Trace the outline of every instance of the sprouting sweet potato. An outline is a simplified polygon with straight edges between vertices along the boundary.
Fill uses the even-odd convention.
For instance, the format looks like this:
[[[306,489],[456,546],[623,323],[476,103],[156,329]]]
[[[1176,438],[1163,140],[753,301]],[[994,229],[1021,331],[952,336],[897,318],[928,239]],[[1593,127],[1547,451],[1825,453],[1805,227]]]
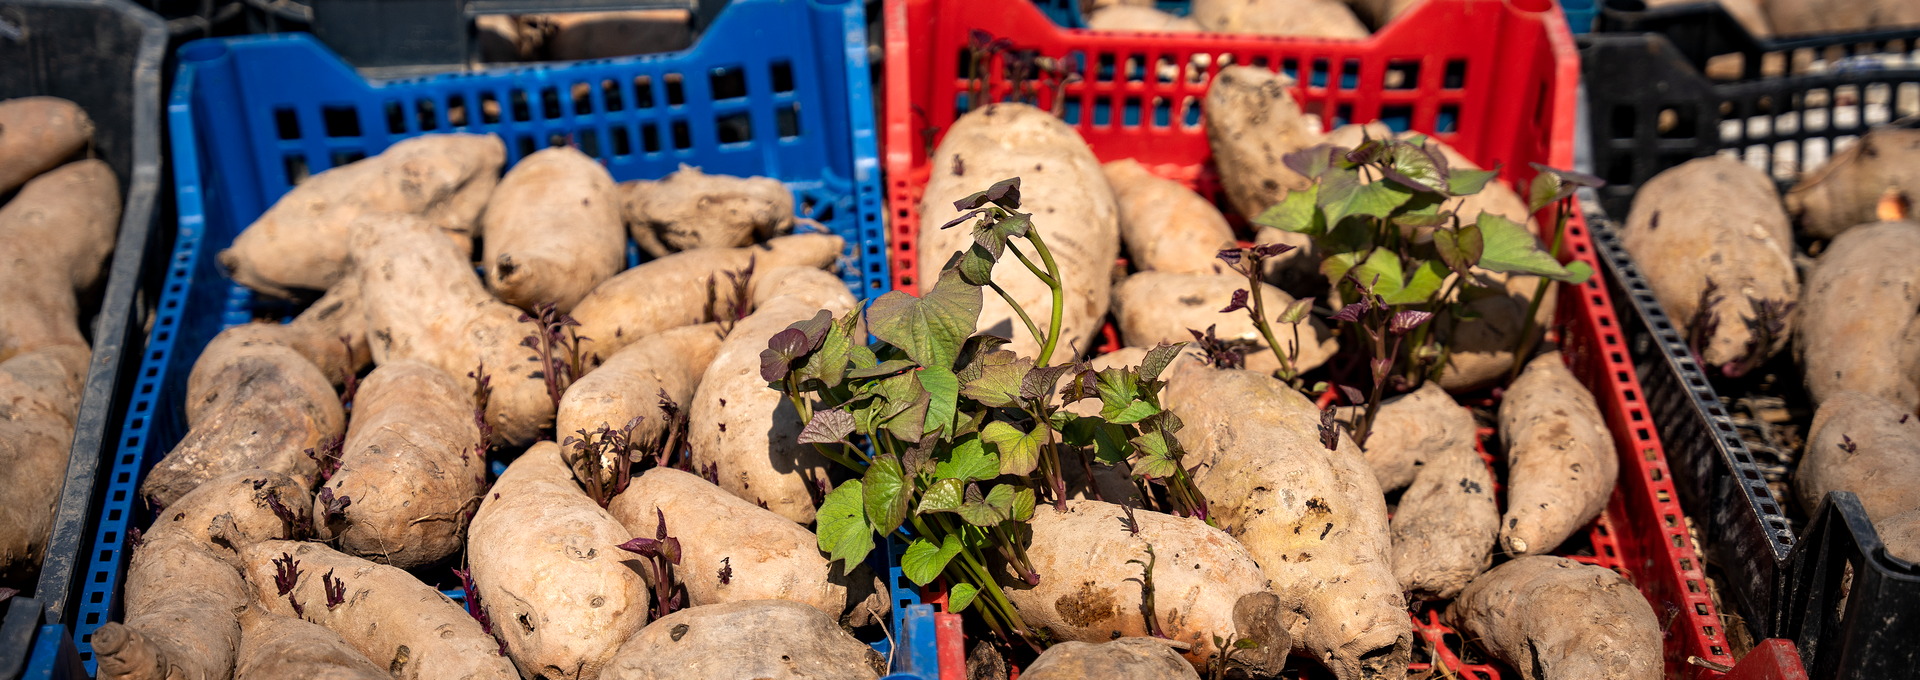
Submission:
[[[598,59],[682,50],[694,44],[690,12],[683,9],[656,9],[595,12],[577,12],[537,15],[545,32],[543,43],[546,58],[554,60]]]
[[[1371,33],[1348,6],[1338,0],[1195,0],[1190,6],[1190,16],[1207,32],[1328,38],[1365,38]]]
[[[600,677],[604,680],[674,680],[693,677],[730,678],[841,678],[847,680],[873,680],[885,670],[885,658],[840,628],[833,618],[810,606],[785,600],[753,600],[693,607],[662,617],[625,642]]]
[[[614,498],[608,509],[635,536],[653,536],[663,516],[670,534],[680,539],[681,560],[675,571],[678,581],[686,587],[690,607],[753,600],[781,599],[804,603],[854,627],[884,620],[889,610],[885,587],[863,564],[849,573],[820,554],[816,535],[790,520],[736,496],[693,474],[670,468],[653,468],[632,481],[628,489]]]
[[[1417,391],[1382,404],[1365,445],[1366,458],[1384,492],[1405,488],[1390,522],[1392,567],[1404,590],[1421,599],[1449,599],[1489,565],[1499,532],[1500,515],[1494,494],[1492,474],[1475,449],[1476,425],[1470,413],[1431,381]]]
[[[360,385],[336,470],[323,486],[323,493],[314,501],[317,535],[342,551],[401,568],[425,567],[457,552],[463,542],[462,527],[485,485],[485,445],[477,422],[473,384],[419,361],[399,361],[377,367]],[[337,513],[328,508],[333,504],[345,504]]]
[[[1195,32],[1202,30],[1198,23],[1189,18],[1163,12],[1150,6],[1110,5],[1086,13],[1086,25],[1088,29],[1106,31]]]
[[[1920,462],[1920,415],[1876,395],[1842,390],[1821,403],[1808,432],[1806,448],[1794,477],[1794,487],[1802,507],[1811,515],[1830,491],[1849,491],[1856,494],[1869,519],[1876,523],[1920,507]]]
[[[236,666],[233,674],[234,680],[278,680],[294,678],[321,680],[386,680],[389,676],[334,633],[321,626],[296,618],[272,614],[252,605],[240,617],[241,638]]]
[[[245,575],[256,603],[271,613],[299,618],[324,626],[398,680],[445,680],[519,679],[512,662],[500,655],[497,641],[458,604],[403,570],[339,553],[318,542],[264,541],[241,548]],[[494,627],[519,626],[516,620],[494,620]]]
[[[1831,239],[1852,228],[1875,222],[1877,203],[1886,192],[1895,191],[1911,199],[1920,199],[1920,129],[1886,127],[1872,130],[1832,157],[1786,192],[1784,199],[1802,233],[1815,238]]]
[[[492,135],[444,134],[426,135],[399,142],[381,154],[314,175],[292,189],[235,238],[231,246],[220,253],[219,260],[236,281],[265,294],[293,298],[296,289],[325,290],[348,274],[350,225],[361,216],[388,213],[426,217],[445,233],[440,238],[460,250],[462,261],[470,254],[474,222],[486,202],[484,194],[476,201],[468,189],[493,189],[506,155],[503,141]],[[453,204],[468,209],[456,215],[442,209]]]
[[[541,303],[553,303],[562,314],[569,311],[598,284],[626,268],[626,235],[612,178],[598,161],[571,147],[553,147],[536,152],[519,161],[503,178],[489,200],[482,219],[483,258],[488,286],[502,301],[532,312]]]
[[[1119,251],[1118,208],[1113,194],[1092,151],[1074,129],[1046,111],[1025,104],[998,103],[970,111],[954,122],[934,152],[931,175],[921,202],[917,258],[922,290],[929,289],[950,256],[972,245],[971,230],[964,225],[942,230],[942,226],[961,215],[953,203],[1002,180],[1019,177],[1024,201],[1019,210],[1031,214],[1060,271],[1065,295],[1058,350],[1091,348],[1109,304],[1110,275]],[[1026,310],[1043,310],[1033,315],[1041,333],[1047,333],[1052,300],[1049,287],[1031,274],[1014,256],[1003,256],[993,269],[992,279]],[[1023,356],[1037,357],[1041,346],[1000,295],[987,295],[977,328],[1012,340],[1007,348]],[[1034,258],[1032,244],[1018,240],[1013,245]]]
[[[1203,108],[1209,144],[1230,207],[1249,220],[1285,198],[1289,192],[1308,188],[1312,181],[1283,164],[1284,155],[1319,144],[1321,130],[1309,121],[1289,92],[1295,81],[1286,76],[1253,66],[1231,66],[1221,69],[1208,90]],[[1263,241],[1283,243],[1297,248],[1273,260],[1273,272],[1284,286],[1318,275],[1314,268],[1319,259],[1305,256],[1312,244],[1306,235],[1264,228],[1259,235]]]
[[[95,127],[89,116],[75,103],[61,98],[40,96],[0,100],[0,196],[7,194],[35,177],[59,165],[91,142]]]
[[[835,262],[845,245],[844,239],[828,234],[797,234],[742,248],[706,248],[668,255],[627,270],[600,284],[573,309],[584,351],[607,361],[630,342],[668,329],[716,320],[737,310],[742,313],[750,309],[745,300],[734,300],[735,278],[745,278],[750,269],[763,273],[774,268],[794,266],[827,267]]]
[[[1447,618],[1465,635],[1520,672],[1525,680],[1567,680],[1601,678],[1624,680],[1654,680],[1664,676],[1662,627],[1646,597],[1615,571],[1557,556],[1533,555],[1506,562],[1475,579],[1447,611]]]
[[[525,675],[560,680],[590,679],[599,675],[620,644],[647,624],[651,592],[640,574],[640,558],[617,547],[634,536],[580,489],[558,443],[537,443],[506,469],[486,496],[471,524],[467,558],[480,600],[513,661]]]
[[[31,180],[0,210],[0,362],[24,352],[56,345],[86,345],[80,326],[79,292],[96,287],[113,246],[120,216],[120,188],[112,169],[103,161],[87,160],[68,164]]]
[[[1920,409],[1920,310],[1920,252],[1920,224],[1909,222],[1884,222],[1852,228],[1834,239],[1807,274],[1799,307],[1801,316],[1795,330],[1794,355],[1802,367],[1808,393],[1817,405],[1841,391],[1857,391],[1881,398],[1908,412]]]
[[[124,622],[110,622],[95,631],[92,641],[101,680],[174,680],[225,677],[233,671],[242,633],[234,613],[245,609],[254,596],[239,571],[244,564],[238,550],[253,543],[290,537],[310,522],[306,504],[307,488],[285,475],[263,470],[245,470],[226,474],[196,488],[160,515],[133,548],[124,589]]]
[[[1485,388],[1505,378],[1514,364],[1514,352],[1520,338],[1526,331],[1526,314],[1538,288],[1540,277],[1486,271],[1475,268],[1472,272],[1473,288],[1461,292],[1457,297],[1476,318],[1439,326],[1436,334],[1450,349],[1446,364],[1437,381],[1445,389],[1456,392]],[[1537,342],[1554,317],[1559,283],[1552,283],[1546,289],[1535,314],[1531,342]]]
[[[769,388],[760,371],[760,355],[773,335],[824,310],[836,316],[846,313],[856,302],[838,277],[816,269],[791,267],[758,273],[753,284],[755,311],[734,326],[701,379],[689,413],[690,463],[695,470],[716,466],[720,486],[736,496],[755,502],[802,525],[814,520],[815,496],[829,481],[826,474],[833,464],[810,446],[796,442],[803,423],[781,392]]]
[[[1244,340],[1256,345],[1245,354],[1246,369],[1270,374],[1282,366],[1245,310],[1225,311],[1237,290],[1247,290],[1247,278],[1237,273],[1213,274],[1183,274],[1149,271],[1133,274],[1114,287],[1112,307],[1124,344],[1135,347],[1150,347],[1157,344],[1192,341],[1191,331],[1205,332],[1211,325],[1221,340]],[[1311,316],[1296,326],[1269,322],[1284,354],[1295,356],[1293,349],[1297,347],[1296,373],[1320,367],[1338,351],[1338,343],[1322,320]],[[1261,295],[1267,316],[1272,317],[1295,301],[1293,297],[1263,282]]]
[[[491,379],[491,394],[486,405],[486,418],[496,441],[519,446],[530,442],[552,422],[558,396],[550,393],[539,350],[522,342],[544,335],[539,324],[525,319],[522,311],[491,296],[468,261],[447,244],[440,230],[422,219],[405,215],[380,215],[363,218],[352,225],[351,251],[359,277],[373,358],[378,365],[408,359],[423,361],[453,376],[464,376],[479,369]]]
[[[1520,224],[1528,225],[1531,217],[1527,202],[1503,181],[1497,177],[1485,184],[1479,192],[1460,198],[1457,205],[1448,205],[1465,222],[1476,220],[1478,215],[1488,212],[1501,216]],[[1420,140],[1428,152],[1442,155],[1450,169],[1478,170],[1483,168],[1453,147],[1438,139],[1415,131],[1407,131],[1394,135],[1400,139],[1409,141]]]
[[[1201,521],[1145,510],[1127,511],[1122,506],[1098,501],[1072,500],[1061,511],[1044,504],[1035,510],[1026,555],[1041,581],[1032,587],[1014,578],[1006,592],[1028,626],[1044,630],[1053,641],[1104,642],[1118,636],[1161,635],[1185,646],[1179,655],[1201,669],[1234,647],[1216,647],[1215,639],[1251,639],[1258,647],[1233,653],[1234,665],[1258,677],[1279,673],[1292,647],[1280,599],[1268,590],[1269,580],[1248,550],[1228,534]],[[1155,622],[1145,620],[1143,578],[1151,584]]]
[[[74,428],[90,354],[85,346],[53,346],[0,362],[0,469],[7,471],[0,483],[0,584],[15,585],[32,581],[44,555],[60,493],[65,479]]]
[[[1211,202],[1176,182],[1153,175],[1146,167],[1130,158],[1103,164],[1103,172],[1114,191],[1119,209],[1120,236],[1133,266],[1140,271],[1152,270],[1173,273],[1222,273],[1230,270],[1216,257],[1219,250],[1235,247],[1236,240],[1229,224]],[[1139,7],[1119,6],[1106,11],[1154,11]]]
[[[668,330],[645,337],[618,352],[600,366],[573,383],[566,392],[556,414],[556,434],[561,437],[593,438],[602,428],[619,432],[633,424],[626,438],[637,445],[669,445],[660,441],[678,415],[684,415],[694,396],[701,376],[713,359],[723,338],[718,324],[703,324]],[[575,461],[575,471],[585,482],[585,460]],[[595,461],[604,468],[613,464],[611,460]],[[669,404],[675,413],[668,413]]]
[[[1249,371],[1188,368],[1169,377],[1161,399],[1186,425],[1176,434],[1194,471],[1194,479],[1223,527],[1241,541],[1261,566],[1287,609],[1299,617],[1289,628],[1296,649],[1304,650],[1343,679],[1398,677],[1405,672],[1411,653],[1412,631],[1405,600],[1391,566],[1388,520],[1384,497],[1357,446],[1334,425],[1322,429],[1320,412],[1307,398],[1281,381]]]
[[[1888,553],[1897,558],[1913,564],[1920,564],[1920,507],[1875,523],[1875,528]]]
[[[1166,640],[1149,637],[1124,637],[1097,643],[1070,641],[1054,645],[1041,654],[1019,677],[1028,680],[1079,680],[1089,678],[1100,678],[1107,680],[1200,680],[1200,676],[1193,666],[1182,660],[1180,652]],[[1235,658],[1242,654],[1265,651],[1258,649],[1238,651]],[[1284,657],[1284,649],[1279,653]]]
[[[724,248],[743,247],[792,230],[794,218],[793,193],[778,180],[762,177],[740,177],[705,174],[695,167],[682,165],[678,171],[659,181],[636,180],[621,184],[619,189],[628,230],[642,249],[657,257],[668,253],[701,248]]]
[[[1504,394],[1498,413],[1499,430],[1508,461],[1507,508],[1501,522],[1501,544],[1512,555],[1538,555],[1552,550],[1600,514],[1617,481],[1619,462],[1611,434],[1593,396],[1566,367],[1558,350],[1533,358]]]
[[[1793,235],[1772,180],[1763,172],[1732,158],[1710,157],[1693,160],[1660,173],[1639,188],[1620,240],[1649,279],[1655,295],[1705,361],[1731,376],[1742,375],[1786,347],[1800,293],[1798,274],[1792,261]]]

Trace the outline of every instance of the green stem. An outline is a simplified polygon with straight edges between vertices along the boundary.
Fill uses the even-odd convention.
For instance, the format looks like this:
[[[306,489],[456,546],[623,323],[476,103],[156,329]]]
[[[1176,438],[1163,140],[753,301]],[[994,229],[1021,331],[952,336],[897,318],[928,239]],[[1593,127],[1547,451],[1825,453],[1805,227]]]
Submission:
[[[1523,321],[1522,331],[1515,344],[1513,362],[1507,377],[1509,383],[1516,379],[1524,366],[1532,347],[1537,313],[1552,283],[1552,279],[1542,276],[1539,280]],[[1555,228],[1548,253],[1557,259],[1562,245],[1565,229],[1571,213],[1570,204],[1565,200],[1558,204],[1556,211]]]
[[[1280,364],[1280,376],[1282,380],[1291,381],[1295,375],[1294,365],[1280,347],[1272,331],[1266,316],[1259,273],[1262,269],[1258,260],[1252,260],[1247,269],[1248,285],[1253,302],[1253,306],[1250,312],[1261,335]],[[1296,343],[1297,341],[1297,323],[1296,326]]]
[[[1037,229],[1029,229],[1027,236],[1045,265],[1048,275],[1042,278],[1050,287],[1051,297],[1051,307],[1050,324],[1045,342],[1036,363],[1036,367],[1046,367],[1060,339],[1064,305],[1064,297],[1060,282],[1059,268]]]
[[[1035,339],[1042,337],[1042,333],[1030,318],[1028,314],[1018,302],[996,282],[989,281],[989,286],[1012,308]]]

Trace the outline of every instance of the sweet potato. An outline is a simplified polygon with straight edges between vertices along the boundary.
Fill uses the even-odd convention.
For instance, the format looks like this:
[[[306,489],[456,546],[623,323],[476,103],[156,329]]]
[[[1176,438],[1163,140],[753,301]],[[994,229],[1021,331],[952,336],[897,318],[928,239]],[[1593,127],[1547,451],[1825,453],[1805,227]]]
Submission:
[[[331,631],[300,619],[273,614],[253,606],[240,616],[241,640],[233,680],[278,680],[294,678],[308,678],[316,680],[387,680],[388,675]]]
[[[538,30],[532,30],[522,22],[518,16],[499,14],[486,14],[474,17],[475,40],[481,61],[485,63],[509,62],[531,60],[535,58],[537,49],[544,38]],[[456,126],[466,124],[464,120],[453,121]]]
[[[717,352],[723,337],[717,324],[705,324],[668,330],[646,337],[614,354],[607,362],[569,385],[556,414],[556,434],[561,437],[591,437],[603,427],[615,432],[638,420],[627,436],[635,444],[656,442],[671,424],[664,402],[670,402],[680,415],[691,405],[699,380]],[[585,482],[585,461],[575,461],[575,472]],[[600,459],[597,463],[604,469],[614,461]]]
[[[36,176],[58,166],[91,142],[95,127],[87,113],[73,102],[55,97],[38,96],[17,98],[0,101],[0,197],[11,192]]]
[[[1418,0],[1346,0],[1347,4],[1352,8],[1358,17],[1378,31],[1418,2]]]
[[[226,677],[233,669],[242,634],[234,612],[245,609],[254,595],[241,576],[240,548],[262,541],[287,538],[307,523],[306,488],[287,476],[263,470],[244,470],[224,475],[198,487],[162,513],[134,547],[125,582],[124,622],[109,622],[96,631],[92,641],[101,680],[179,680]]]
[[[529,443],[552,422],[557,399],[549,393],[538,350],[522,344],[527,338],[541,336],[540,325],[523,319],[522,311],[498,300],[488,293],[466,260],[446,244],[439,229],[419,218],[403,215],[381,215],[364,218],[353,223],[351,245],[363,297],[372,354],[377,364],[419,359],[453,376],[464,376],[479,368],[490,378],[492,391],[486,406],[486,418],[496,441],[518,446]]]
[[[650,592],[641,575],[640,558],[617,547],[634,536],[579,488],[558,444],[538,442],[506,469],[486,496],[472,522],[467,557],[478,594],[510,657],[525,675],[561,680],[591,679],[599,675],[620,644],[648,623]]]
[[[346,553],[403,568],[426,566],[457,552],[463,541],[462,528],[486,483],[485,443],[476,420],[473,384],[419,361],[399,361],[377,367],[357,389],[354,411],[340,454],[339,468],[324,485],[335,502],[351,501],[340,513],[329,513],[326,493],[314,501],[317,535]]]
[[[189,378],[186,436],[146,474],[139,491],[154,507],[167,507],[207,480],[236,469],[259,468],[291,475],[305,488],[311,488],[320,468],[316,455],[325,440],[344,434],[346,417],[331,381],[308,359],[276,338],[268,339],[250,332],[228,332],[217,336],[202,352]]]
[[[505,157],[504,142],[491,135],[443,134],[421,136],[397,143],[379,155],[313,175],[287,193],[240,234],[218,259],[236,281],[264,294],[293,298],[296,289],[325,290],[347,274],[350,227],[361,216],[388,213],[426,217],[445,233],[440,237],[459,250],[462,261],[470,254],[474,222],[486,203],[484,195],[476,201],[469,189],[492,191]],[[456,204],[466,209],[450,213],[442,208]]]
[[[1467,308],[1476,318],[1440,326],[1436,334],[1450,349],[1446,364],[1437,381],[1445,389],[1456,392],[1485,388],[1503,379],[1514,364],[1514,349],[1526,327],[1526,312],[1538,289],[1539,277],[1486,271],[1477,268],[1472,271],[1475,290],[1458,294],[1457,299],[1464,300]],[[1537,342],[1555,315],[1558,282],[1548,286],[1536,311],[1532,328],[1533,341]]]
[[[694,44],[690,12],[686,10],[665,9],[592,12],[577,12],[537,15],[546,34],[543,43],[546,58],[554,60],[597,59],[682,50]]]
[[[1537,555],[1553,550],[1576,531],[1587,525],[1602,512],[1618,477],[1619,462],[1612,438],[1593,396],[1566,367],[1558,350],[1534,357],[1505,393],[1498,412],[1499,430],[1508,463],[1507,508],[1501,522],[1501,544],[1512,555]]]
[[[1449,599],[1489,565],[1499,532],[1500,514],[1493,492],[1493,476],[1475,448],[1476,425],[1469,411],[1455,402],[1437,383],[1429,382],[1417,391],[1383,403],[1366,444],[1365,456],[1384,492],[1405,488],[1390,522],[1393,568],[1405,591],[1421,599]]]
[[[364,310],[357,277],[339,283],[289,322],[259,321],[223,330],[210,345],[245,346],[271,344],[286,347],[310,362],[336,386],[343,386],[348,378],[356,376],[371,363]],[[199,410],[213,401],[208,397],[223,387],[211,372],[190,373],[187,391],[188,420],[193,421]]]
[[[623,183],[619,187],[626,224],[632,236],[642,249],[657,257],[668,253],[703,248],[730,248],[747,246],[793,229],[794,208],[791,190],[777,180],[763,177],[741,177],[705,174],[695,167],[683,164],[678,171],[659,181],[636,180]]]
[[[1247,369],[1270,374],[1281,366],[1245,310],[1226,311],[1235,291],[1247,289],[1247,278],[1239,274],[1180,274],[1151,271],[1133,274],[1114,287],[1112,307],[1124,344],[1136,347],[1193,340],[1190,331],[1203,331],[1214,325],[1219,339],[1253,341],[1257,346],[1245,355]],[[1318,317],[1310,317],[1296,326],[1269,322],[1284,355],[1298,342],[1296,373],[1320,367],[1338,351],[1338,343],[1324,323]],[[1294,302],[1294,298],[1275,287],[1262,283],[1262,297],[1270,318]]]
[[[1913,564],[1920,564],[1920,507],[1875,523],[1876,530],[1888,553],[1897,558]]]
[[[1834,239],[1807,274],[1800,304],[1800,320],[1795,330],[1794,355],[1803,369],[1806,387],[1816,405],[1842,391],[1856,391],[1879,397],[1910,413],[1920,408],[1920,311],[1920,254],[1920,225],[1912,222],[1883,222],[1851,229]]]
[[[1732,158],[1712,157],[1693,160],[1662,172],[1641,186],[1620,238],[1648,278],[1661,305],[1671,314],[1683,335],[1706,335],[1688,338],[1706,362],[1736,377],[1787,347],[1793,316],[1792,306],[1800,297],[1798,274],[1792,261],[1793,235],[1772,180],[1764,173]]]
[[[1465,635],[1517,670],[1525,680],[1591,679],[1652,680],[1663,677],[1662,628],[1649,602],[1633,585],[1612,570],[1556,556],[1535,555],[1512,560],[1476,578],[1447,611],[1447,618]]]
[[[599,283],[626,268],[626,235],[612,178],[598,161],[571,147],[553,147],[526,156],[508,172],[490,198],[482,218],[483,256],[488,288],[507,303],[532,312],[540,303],[553,303],[561,313],[568,312]]]
[[[1186,647],[1179,655],[1201,669],[1225,651],[1215,645],[1215,638],[1253,639],[1257,648],[1237,651],[1232,658],[1244,670],[1257,676],[1278,674],[1292,647],[1279,598],[1268,592],[1268,579],[1247,549],[1226,533],[1199,520],[1140,510],[1129,513],[1117,504],[1072,499],[1058,512],[1050,505],[1037,506],[1031,526],[1032,536],[1026,553],[1041,582],[1033,587],[1012,578],[1006,593],[1028,625],[1045,631],[1053,641],[1104,642],[1119,636],[1145,636],[1161,633]],[[1144,618],[1142,573],[1151,581],[1156,622],[1150,625]]]
[[[815,516],[815,495],[828,482],[827,473],[833,464],[810,446],[796,442],[803,423],[782,393],[769,387],[760,372],[760,353],[767,348],[767,340],[793,323],[812,318],[823,309],[838,317],[856,304],[838,277],[815,269],[790,267],[765,272],[755,277],[754,292],[757,303],[755,312],[736,324],[703,375],[689,411],[690,462],[695,470],[716,465],[720,486],[736,496],[755,502],[799,524],[810,524]]]
[[[264,541],[243,548],[244,573],[254,592],[254,601],[271,613],[309,620],[331,631],[398,680],[477,680],[485,678],[516,679],[520,677],[509,660],[499,654],[498,643],[461,606],[403,570],[339,553],[318,542]],[[521,625],[514,620],[495,620],[494,625],[503,628]],[[284,594],[277,583],[292,580],[291,588]],[[329,588],[338,588],[339,597],[328,597]],[[297,614],[293,602],[301,603]]]
[[[1873,129],[1845,149],[1835,154],[1784,194],[1785,204],[1804,235],[1829,240],[1849,229],[1876,221],[1876,205],[1885,192],[1896,191],[1912,200],[1920,197],[1920,129],[1889,128]]]
[[[1810,515],[1831,490],[1855,492],[1869,519],[1876,523],[1920,507],[1920,417],[1881,397],[1859,392],[1841,391],[1822,402],[1808,432],[1806,448],[1794,478],[1794,488],[1802,506]]]
[[[1125,637],[1098,643],[1071,641],[1054,645],[1040,655],[1019,677],[1028,680],[1079,680],[1089,678],[1100,678],[1108,680],[1200,680],[1200,676],[1193,667],[1182,660],[1179,652],[1166,640],[1148,637]],[[1236,654],[1245,654],[1264,650],[1247,650]]]
[[[0,210],[0,362],[24,352],[56,345],[86,345],[80,324],[79,293],[94,287],[100,280],[108,256],[113,248],[120,217],[120,188],[111,167],[95,159],[68,164],[31,180]]]
[[[1020,210],[1031,214],[1060,271],[1065,299],[1057,357],[1091,348],[1108,307],[1111,271],[1119,252],[1118,208],[1098,162],[1088,146],[1071,127],[1047,112],[1021,103],[999,103],[969,111],[951,126],[933,154],[932,173],[920,205],[918,268],[923,277],[922,289],[928,289],[949,257],[974,243],[966,224],[945,230],[940,227],[961,214],[953,203],[1007,178],[1020,177],[1024,201]],[[991,276],[1034,318],[1042,333],[1048,332],[1051,297],[1048,287],[1009,254],[1000,258]],[[1036,357],[1041,346],[999,295],[987,295],[977,328],[1012,340],[1007,348],[1023,356]],[[1035,258],[1031,243],[1016,241],[1014,245]]]
[[[0,464],[7,474],[0,482],[0,584],[15,585],[32,581],[44,554],[57,503],[66,475],[72,437],[90,355],[85,346],[54,346],[0,362]]]
[[[1220,250],[1235,247],[1236,240],[1230,226],[1211,202],[1176,182],[1156,176],[1131,158],[1103,164],[1103,172],[1114,191],[1119,209],[1120,236],[1133,266],[1140,271],[1152,270],[1173,273],[1220,273],[1231,271],[1216,256]],[[1110,10],[1140,10],[1145,8],[1121,6]]]
[[[1305,651],[1344,679],[1401,676],[1410,660],[1412,632],[1404,598],[1390,562],[1388,520],[1384,497],[1357,446],[1336,431],[1320,434],[1320,413],[1307,398],[1280,381],[1250,371],[1186,369],[1169,377],[1162,404],[1179,415],[1186,426],[1176,434],[1194,468],[1195,483],[1208,498],[1215,516],[1260,564],[1287,610],[1299,616],[1289,627],[1295,648]],[[1323,436],[1340,440],[1332,449],[1324,444]]]
[[[1338,0],[1194,0],[1190,7],[1190,17],[1207,32],[1329,38],[1367,38],[1370,32],[1349,7]]]
[[[1795,36],[1822,33],[1846,33],[1920,25],[1920,5],[1902,0],[1770,0],[1765,4],[1769,26],[1776,35]]]
[[[574,308],[572,315],[581,325],[577,328],[585,351],[604,360],[611,359],[619,350],[635,340],[668,329],[710,321],[728,314],[731,300],[732,274],[745,276],[749,267],[758,272],[789,266],[827,267],[835,262],[845,245],[844,239],[828,234],[800,234],[776,238],[762,244],[740,248],[706,248],[668,255],[627,270],[600,284]]]
[[[1308,188],[1312,181],[1283,164],[1284,155],[1317,145],[1321,135],[1317,125],[1311,125],[1289,91],[1294,85],[1293,79],[1260,67],[1230,66],[1220,70],[1207,92],[1203,108],[1209,144],[1230,207],[1249,220],[1285,198],[1289,192]],[[1297,248],[1273,260],[1273,273],[1284,287],[1319,275],[1314,271],[1318,258],[1305,256],[1312,247],[1308,236],[1274,229],[1260,229],[1261,241],[1284,243]]]
[[[1086,27],[1093,30],[1112,31],[1195,32],[1202,30],[1198,23],[1189,18],[1163,12],[1149,6],[1111,5],[1097,9],[1086,14]]]
[[[889,612],[885,586],[863,565],[849,572],[831,564],[819,550],[816,535],[786,518],[736,496],[692,474],[670,468],[654,468],[633,480],[628,489],[614,498],[608,509],[633,536],[653,536],[663,514],[670,534],[680,539],[681,561],[674,571],[687,590],[689,606],[756,600],[780,599],[806,604],[855,627],[883,620]]]
[[[808,678],[877,679],[885,669],[885,660],[877,652],[838,627],[833,618],[809,606],[785,600],[756,600],[701,606],[675,612],[656,621],[625,642],[601,676],[602,680],[675,680],[694,677],[795,679]]]

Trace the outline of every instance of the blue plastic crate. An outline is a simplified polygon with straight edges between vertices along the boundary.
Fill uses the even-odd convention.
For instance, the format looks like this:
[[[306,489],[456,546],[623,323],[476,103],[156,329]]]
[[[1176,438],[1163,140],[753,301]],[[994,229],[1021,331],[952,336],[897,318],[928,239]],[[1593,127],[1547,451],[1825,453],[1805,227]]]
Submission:
[[[1599,0],[1560,0],[1561,7],[1572,34],[1580,35],[1592,32],[1599,9]]]
[[[226,277],[213,256],[303,176],[374,154],[397,141],[426,133],[459,131],[498,134],[506,140],[509,163],[548,145],[571,144],[604,161],[615,180],[662,177],[685,162],[711,173],[771,176],[788,183],[803,214],[849,241],[842,269],[857,298],[875,297],[888,288],[879,171],[862,3],[852,0],[733,0],[693,48],[679,53],[485,70],[370,83],[305,33],[198,41],[183,46],[167,110],[180,226],[145,353],[129,396],[125,424],[109,455],[110,474],[75,616],[76,641],[90,673],[94,667],[88,639],[97,627],[117,616],[127,535],[140,513],[135,498],[142,475],[186,434],[180,403],[192,364],[215,333],[274,309]]]

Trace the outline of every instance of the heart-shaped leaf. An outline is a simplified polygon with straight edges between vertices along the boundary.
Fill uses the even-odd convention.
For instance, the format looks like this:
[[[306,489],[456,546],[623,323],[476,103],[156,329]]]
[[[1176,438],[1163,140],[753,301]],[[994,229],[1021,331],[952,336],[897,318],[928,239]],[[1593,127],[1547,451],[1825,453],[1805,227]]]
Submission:
[[[918,513],[957,511],[964,502],[964,481],[957,479],[947,478],[938,480],[922,493],[920,503],[916,509]]]
[[[916,298],[899,291],[889,292],[873,302],[867,313],[868,328],[875,337],[902,350],[913,360],[923,366],[952,367],[963,343],[973,333],[981,311],[983,301],[981,289],[963,282],[957,269],[949,268],[941,272],[938,282],[924,297]]]
[[[815,412],[798,436],[797,441],[802,444],[833,444],[842,442],[855,431],[856,423],[854,416],[849,412],[841,408],[836,408]]]
[[[827,552],[831,561],[841,561],[848,569],[864,560],[874,546],[873,532],[864,513],[862,483],[858,480],[849,480],[827,495],[816,514],[818,543],[820,549]]]
[[[917,585],[924,586],[938,577],[944,568],[962,549],[962,544],[956,535],[948,534],[938,544],[924,538],[916,538],[911,541],[901,557],[901,572]]]
[[[944,480],[958,480],[962,482],[992,479],[1000,474],[1000,460],[998,455],[987,447],[980,437],[967,437],[955,443],[948,453],[947,459],[936,463],[933,475]],[[995,420],[990,426],[1000,422]]]
[[[863,494],[863,509],[874,532],[885,536],[894,532],[904,521],[907,514],[910,495],[902,465],[894,458],[887,455],[875,456],[862,480]]]
[[[1466,224],[1455,230],[1436,230],[1433,235],[1435,247],[1442,260],[1450,269],[1464,276],[1468,274],[1471,268],[1478,265],[1484,249],[1482,233],[1476,224]]]
[[[1030,473],[1037,467],[1039,448],[1043,440],[1050,432],[1044,424],[1039,425],[1031,432],[1025,432],[1005,421],[991,421],[982,429],[980,438],[983,442],[994,445],[1000,458],[999,474],[1025,475]]]
[[[954,585],[949,591],[947,609],[949,613],[958,613],[967,608],[976,597],[978,589],[974,584],[962,582]]]

